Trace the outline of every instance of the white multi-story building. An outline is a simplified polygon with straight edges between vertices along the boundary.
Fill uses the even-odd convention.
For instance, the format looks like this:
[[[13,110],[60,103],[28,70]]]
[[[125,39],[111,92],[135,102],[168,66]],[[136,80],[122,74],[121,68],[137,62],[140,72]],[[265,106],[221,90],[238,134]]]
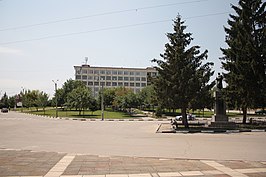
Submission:
[[[136,93],[140,91],[143,88],[150,84],[149,78],[151,78],[149,76],[153,77],[157,75],[157,73],[156,69],[151,67],[143,68],[136,68],[102,67],[93,67],[89,65],[82,65],[80,66],[74,66],[75,70],[75,79],[83,81],[87,87],[91,88],[92,92],[94,96],[97,96],[99,91],[102,87],[108,88],[117,87],[124,87],[129,88]]]

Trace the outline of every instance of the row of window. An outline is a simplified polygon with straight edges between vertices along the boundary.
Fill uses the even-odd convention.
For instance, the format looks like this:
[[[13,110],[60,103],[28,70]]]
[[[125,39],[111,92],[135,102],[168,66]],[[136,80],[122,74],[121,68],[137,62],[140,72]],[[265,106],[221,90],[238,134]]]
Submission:
[[[125,77],[117,76],[119,77],[115,76],[93,76],[81,75],[83,76],[79,75],[76,75],[76,79],[89,80],[99,81],[100,80],[111,80],[116,81],[114,80],[123,81],[141,81],[145,82],[147,80],[146,77]]]
[[[124,82],[126,83],[120,82],[105,82],[107,83],[103,82],[89,82],[87,83],[83,82],[89,86],[114,86],[114,87],[118,86],[133,87],[146,87],[147,84],[145,83],[132,83]]]
[[[98,96],[100,89],[101,88],[96,87],[95,88],[91,88],[92,91],[94,92],[95,96]],[[135,93],[139,92],[142,90],[139,88],[135,88],[137,89],[132,88],[128,88],[130,89],[134,92],[135,90]]]
[[[79,73],[86,74],[100,74],[105,75],[103,74],[110,75],[135,75],[146,76],[147,74],[147,72],[130,71],[126,71],[114,70],[92,70],[82,69],[80,73],[80,70],[76,70],[77,74],[81,74]]]

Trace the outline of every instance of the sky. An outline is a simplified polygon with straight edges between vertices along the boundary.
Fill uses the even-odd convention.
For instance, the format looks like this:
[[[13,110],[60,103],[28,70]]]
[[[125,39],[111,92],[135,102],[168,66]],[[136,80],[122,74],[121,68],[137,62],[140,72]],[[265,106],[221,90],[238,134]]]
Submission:
[[[155,58],[160,59],[160,54],[164,52],[164,47],[168,40],[165,33],[173,32],[173,21],[179,13],[187,26],[186,32],[192,33],[193,40],[191,45],[200,45],[201,51],[208,50],[208,61],[214,62],[213,70],[217,73],[222,72],[220,59],[222,55],[220,48],[226,48],[224,27],[227,23],[230,14],[234,13],[230,4],[237,5],[238,0],[55,0],[0,0],[0,98],[5,92],[10,96],[14,95],[25,89],[44,91],[51,96],[54,94],[54,84],[51,80],[58,80],[59,89],[67,79],[74,79],[74,66],[85,64],[85,57],[88,57],[88,64],[92,66],[133,67],[144,68],[156,65],[150,61]]]

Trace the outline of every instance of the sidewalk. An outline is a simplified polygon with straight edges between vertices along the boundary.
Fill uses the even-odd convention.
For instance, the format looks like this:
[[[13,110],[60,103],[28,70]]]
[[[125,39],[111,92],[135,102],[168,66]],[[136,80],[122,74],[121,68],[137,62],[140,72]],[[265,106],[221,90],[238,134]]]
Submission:
[[[40,152],[24,150],[0,149],[0,176],[33,176],[56,177],[62,176],[63,177],[142,177],[165,177],[188,176],[224,177],[228,176],[243,177],[249,176],[250,177],[258,177],[266,176],[266,162],[254,161],[235,161],[201,160],[178,159],[174,158],[153,158],[137,157],[115,156],[104,156],[80,154],[71,154],[52,152]]]

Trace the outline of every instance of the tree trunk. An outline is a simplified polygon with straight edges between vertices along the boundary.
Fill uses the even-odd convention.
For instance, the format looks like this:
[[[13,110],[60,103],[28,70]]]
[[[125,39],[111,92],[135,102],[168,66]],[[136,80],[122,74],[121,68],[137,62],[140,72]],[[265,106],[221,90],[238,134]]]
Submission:
[[[189,128],[187,117],[186,110],[186,108],[184,107],[181,108],[182,120],[182,124],[186,127],[184,128]]]
[[[246,124],[247,116],[247,107],[245,106],[244,105],[242,109],[243,113],[243,122],[241,123]]]

